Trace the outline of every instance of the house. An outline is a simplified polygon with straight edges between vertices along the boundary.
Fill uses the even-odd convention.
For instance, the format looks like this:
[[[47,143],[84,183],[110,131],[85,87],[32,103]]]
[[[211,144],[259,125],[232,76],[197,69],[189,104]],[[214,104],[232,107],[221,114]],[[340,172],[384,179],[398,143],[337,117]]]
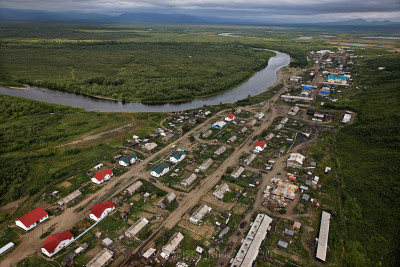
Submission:
[[[242,174],[245,169],[241,166],[239,166],[233,173],[232,171],[231,177],[235,178],[235,179],[239,178],[241,174]]]
[[[237,115],[241,113],[243,111],[239,108],[235,110],[235,114],[237,114]]]
[[[255,114],[254,117],[255,118],[259,120],[260,120],[266,115],[262,112]]]
[[[319,112],[315,112],[312,119],[313,121],[322,122],[325,117],[325,113]]]
[[[318,240],[318,242],[316,254],[316,258],[324,262],[325,262],[328,245],[329,230],[330,224],[330,220],[331,214],[328,213],[324,211],[322,213],[320,228]]]
[[[197,178],[197,175],[193,173],[194,174],[192,174],[186,178],[181,182],[181,185],[185,187],[189,187]]]
[[[125,189],[124,194],[129,195],[131,195],[132,196],[136,191],[140,189],[140,187],[144,184],[140,181],[137,181],[131,185],[127,188]]]
[[[229,188],[228,184],[224,183],[225,184],[221,184],[213,193],[213,194],[217,199],[222,200],[225,194],[229,189]]]
[[[206,111],[205,110],[204,115],[207,116],[212,113],[210,111]]]
[[[268,141],[272,140],[275,136],[275,134],[271,132],[272,133],[270,133],[265,137],[266,141]]]
[[[155,255],[156,249],[154,248],[150,248],[144,253],[143,253],[142,257],[144,261],[143,263],[147,263],[151,257],[153,257]]]
[[[224,235],[225,235],[229,232],[230,228],[231,227],[226,226],[220,233],[218,237],[221,239],[222,239]]]
[[[94,257],[86,266],[87,267],[102,267],[108,265],[112,260],[112,258],[114,254],[115,253],[106,248],[104,248],[101,252]]]
[[[176,196],[176,194],[172,192],[169,193],[157,203],[157,207],[162,208],[160,209],[164,209],[166,208],[164,202],[166,202],[170,204],[171,203],[175,200]]]
[[[145,149],[150,152],[151,151],[155,149],[158,145],[156,143],[152,142],[151,143],[147,143],[143,146],[144,148]]]
[[[101,171],[100,171],[95,174],[94,177],[91,178],[91,181],[96,184],[100,184],[104,182],[109,180],[113,175],[113,173],[111,169],[106,169]]]
[[[308,194],[303,194],[302,199],[302,200],[307,201],[309,201],[310,197]]]
[[[227,143],[234,143],[237,139],[237,138],[235,135],[231,137],[227,140]]]
[[[291,76],[290,81],[293,82],[297,83],[302,80],[302,77],[296,76]]]
[[[284,95],[282,93],[281,97],[284,101],[289,102],[294,102],[301,101],[306,102],[308,103],[313,101],[313,98],[311,97],[300,96]]]
[[[293,227],[293,228],[295,231],[299,231],[301,227],[301,223],[299,222],[294,222]]]
[[[328,75],[328,83],[330,84],[345,85],[347,84],[347,80],[345,76],[338,76],[332,75]]]
[[[281,119],[280,124],[283,124],[284,125],[288,122],[289,118],[288,117],[284,117],[283,119],[282,117],[282,121]]]
[[[221,129],[226,125],[226,122],[222,121],[217,121],[219,122],[215,122],[212,126],[212,128]]]
[[[294,235],[294,231],[286,228],[284,231],[284,234],[288,236],[293,237]]]
[[[204,172],[205,171],[213,164],[213,160],[210,158],[209,158],[205,160],[199,167],[200,170]]]
[[[295,116],[300,109],[298,106],[295,106],[293,107],[289,110],[288,115],[290,115]]]
[[[48,255],[46,256],[51,257],[65,247],[74,240],[74,237],[71,232],[67,231],[65,231],[61,233],[55,233],[48,236],[43,245],[41,249],[43,254]]]
[[[248,130],[246,129],[248,128],[244,127],[237,133],[242,134],[243,134]]]
[[[221,146],[214,152],[215,156],[219,156],[225,152],[226,150],[226,146],[222,145],[224,146]]]
[[[162,141],[167,142],[172,139],[175,135],[172,133],[171,132],[167,133],[164,137],[163,135]]]
[[[305,92],[309,93],[310,94],[313,88],[311,87],[313,86],[306,86],[306,85],[302,87],[302,91]]]
[[[229,122],[234,120],[235,119],[235,115],[233,114],[229,114],[225,117],[225,121],[228,121]]]
[[[103,168],[103,164],[101,163],[99,164],[95,166],[94,165],[94,170],[97,170],[101,168],[102,166]]]
[[[37,208],[24,215],[15,221],[16,225],[20,227],[26,231],[28,231],[36,226],[37,224],[42,222],[49,218],[48,213],[42,208]]]
[[[103,246],[108,248],[113,245],[114,241],[109,238],[108,237],[102,240],[102,244]]]
[[[128,238],[132,238],[136,236],[149,222],[146,218],[140,218],[138,221],[126,230],[125,235]]]
[[[178,163],[184,159],[186,155],[186,153],[184,151],[180,150],[173,152],[170,157],[169,161],[173,163]]]
[[[74,200],[82,195],[81,191],[78,189],[74,191],[68,195],[61,199],[57,202],[58,205],[63,206],[64,204],[68,204],[70,202]]]
[[[202,220],[207,213],[211,212],[212,208],[207,206],[208,205],[202,204],[192,215],[190,218],[190,222],[197,225],[201,222],[202,222]]]
[[[253,162],[257,155],[255,154],[250,154],[249,157],[247,157],[244,161],[245,164],[248,165],[249,165]]]
[[[256,142],[255,145],[255,150],[260,151],[260,152],[264,150],[266,148],[267,144],[267,142],[265,141],[258,141],[260,142]]]
[[[330,92],[329,88],[324,88],[319,91],[319,95],[323,97],[329,97]]]
[[[16,245],[12,242],[10,242],[0,248],[0,256],[7,252],[8,251]]]
[[[289,244],[287,242],[280,240],[278,242],[278,247],[279,247],[283,249],[287,249],[287,248]]]
[[[341,122],[345,124],[350,122],[351,120],[352,115],[350,113],[346,113],[346,115],[345,113]]]
[[[277,186],[271,193],[274,195],[280,196],[286,198],[293,200],[295,199],[296,195],[296,191],[297,191],[299,187],[296,185],[289,183],[283,183],[282,181],[278,181]]]
[[[305,156],[304,156],[299,153],[291,153],[290,156],[287,161],[287,167],[297,168],[301,168],[305,159]]]
[[[211,136],[212,132],[213,134],[212,130],[208,129],[207,131],[202,134],[202,137],[207,138],[210,136]]]
[[[253,264],[256,260],[258,256],[260,248],[265,239],[267,235],[268,230],[271,228],[270,224],[272,223],[273,219],[268,216],[264,214],[258,214],[255,220],[251,223],[251,227],[246,237],[242,241],[241,247],[240,247],[236,256],[232,261],[231,267],[248,267],[253,266]]]
[[[134,154],[130,154],[132,155],[126,155],[121,158],[119,162],[119,165],[127,167],[125,166],[127,166],[134,163],[137,159],[137,156]]]
[[[176,250],[180,243],[184,238],[184,236],[179,232],[177,232],[170,238],[166,245],[162,247],[162,251],[160,255],[160,256],[166,260],[170,257],[170,255],[174,253],[175,249]]]
[[[189,267],[189,265],[187,263],[183,262],[177,262],[176,267]]]
[[[169,165],[165,163],[161,163],[153,167],[151,171],[151,176],[157,177],[158,178],[164,175],[170,170]]]
[[[95,204],[91,210],[90,217],[92,220],[97,221],[101,220],[107,216],[111,211],[115,210],[115,206],[111,201],[107,201],[107,202]]]

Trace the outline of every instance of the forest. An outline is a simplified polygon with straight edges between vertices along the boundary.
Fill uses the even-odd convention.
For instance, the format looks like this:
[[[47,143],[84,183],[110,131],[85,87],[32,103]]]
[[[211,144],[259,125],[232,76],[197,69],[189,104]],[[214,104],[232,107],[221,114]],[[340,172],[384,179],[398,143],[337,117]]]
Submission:
[[[399,53],[390,53],[379,51],[381,56],[377,58],[377,50],[358,50],[364,58],[358,60],[360,64],[354,74],[358,77],[355,82],[364,89],[346,101],[346,105],[352,106],[354,110],[358,110],[356,123],[345,127],[339,131],[336,137],[336,146],[337,162],[340,167],[341,187],[341,197],[343,204],[343,212],[346,229],[343,233],[346,242],[345,263],[349,266],[399,266],[400,243],[398,237],[400,233],[400,182],[398,172],[400,161],[400,59]],[[387,67],[382,71],[376,71],[381,66]]]
[[[292,58],[291,67],[304,67],[308,64],[306,52],[323,44],[319,42],[314,43],[273,39],[227,38],[205,29],[200,34],[197,29],[186,30],[182,28],[160,28],[149,30],[135,26],[129,26],[51,25],[47,24],[27,25],[15,25],[9,22],[0,32],[1,42],[0,85],[16,86],[28,84],[87,95],[93,95],[122,100],[148,102],[180,101],[217,94],[229,90],[251,77],[254,73],[267,65],[269,59],[275,53],[253,48],[262,48],[282,51],[290,54]]]

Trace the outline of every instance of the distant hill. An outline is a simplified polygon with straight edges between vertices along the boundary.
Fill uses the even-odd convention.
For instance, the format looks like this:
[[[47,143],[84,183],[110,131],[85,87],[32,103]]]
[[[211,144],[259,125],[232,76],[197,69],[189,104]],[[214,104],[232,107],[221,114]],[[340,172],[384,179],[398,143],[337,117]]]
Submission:
[[[189,15],[181,14],[170,14],[148,13],[123,13],[123,14],[110,18],[110,21],[117,22],[126,22],[149,23],[181,23],[196,24],[207,23],[209,22],[198,17]]]
[[[27,10],[4,8],[0,8],[0,20],[15,21],[31,21],[50,22],[54,21],[59,22],[72,22],[97,21],[106,20],[110,18],[108,15],[93,13],[66,12],[53,12],[37,10]]]
[[[354,28],[361,29],[367,29],[368,27],[397,29],[400,25],[400,22],[392,22],[387,20],[383,21],[367,21],[363,19],[355,19],[344,21],[317,23],[296,23],[285,21],[274,21],[248,20],[237,18],[225,18],[209,16],[199,16],[184,14],[144,13],[136,12],[131,12],[113,16],[103,14],[93,13],[67,12],[54,12],[38,10],[28,10],[4,8],[0,8],[0,20],[7,21],[28,21],[51,22],[81,22],[104,23],[117,23],[126,22],[131,23],[186,24],[215,24],[238,25],[251,25],[280,26],[303,27],[318,27],[352,29]]]
[[[353,19],[351,20],[341,21],[331,22],[321,23],[319,24],[334,25],[387,25],[400,24],[397,22],[392,22],[388,20],[382,21],[370,21],[370,22],[363,19]]]

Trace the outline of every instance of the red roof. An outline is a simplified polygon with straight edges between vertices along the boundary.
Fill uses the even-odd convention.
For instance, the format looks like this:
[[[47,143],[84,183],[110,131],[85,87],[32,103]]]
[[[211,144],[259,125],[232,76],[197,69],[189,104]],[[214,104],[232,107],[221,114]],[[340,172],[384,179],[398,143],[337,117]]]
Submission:
[[[72,233],[68,231],[65,231],[61,233],[55,233],[49,236],[44,242],[44,244],[42,248],[46,249],[47,252],[52,253],[53,253],[55,249],[59,244],[61,242],[65,240],[73,238],[73,237]]]
[[[48,213],[42,208],[37,208],[24,215],[18,219],[16,219],[20,221],[27,227],[28,227],[38,221],[44,217],[48,215]]]
[[[233,119],[235,118],[235,115],[233,114],[228,114],[226,117],[226,118]]]
[[[266,148],[264,147],[268,144],[267,143],[266,141],[259,141],[261,142],[257,142],[255,143],[255,147],[261,146],[259,147],[264,148]]]
[[[96,179],[99,181],[105,180],[104,179],[106,175],[111,175],[113,174],[112,170],[108,169],[107,169],[100,171],[95,174],[94,177]]]
[[[95,215],[98,219],[103,214],[104,210],[108,208],[112,208],[116,206],[110,201],[107,201],[107,202],[95,204],[91,210],[91,214]]]

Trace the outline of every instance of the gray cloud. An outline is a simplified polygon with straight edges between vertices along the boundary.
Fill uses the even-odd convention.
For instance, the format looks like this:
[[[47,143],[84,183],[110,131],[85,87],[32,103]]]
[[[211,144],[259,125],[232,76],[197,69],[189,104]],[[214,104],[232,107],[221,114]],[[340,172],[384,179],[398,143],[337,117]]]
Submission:
[[[301,19],[309,17],[319,21],[342,19],[362,18],[369,19],[390,19],[396,21],[400,21],[400,0],[394,0],[284,0],[182,0],[88,0],[84,1],[78,0],[1,0],[1,7],[25,9],[36,9],[52,11],[67,11],[94,12],[111,14],[115,14],[127,12],[156,12],[169,13],[176,12],[197,15],[208,15],[213,16],[242,18],[258,20],[265,20],[271,18],[282,18],[286,17],[292,20]]]

